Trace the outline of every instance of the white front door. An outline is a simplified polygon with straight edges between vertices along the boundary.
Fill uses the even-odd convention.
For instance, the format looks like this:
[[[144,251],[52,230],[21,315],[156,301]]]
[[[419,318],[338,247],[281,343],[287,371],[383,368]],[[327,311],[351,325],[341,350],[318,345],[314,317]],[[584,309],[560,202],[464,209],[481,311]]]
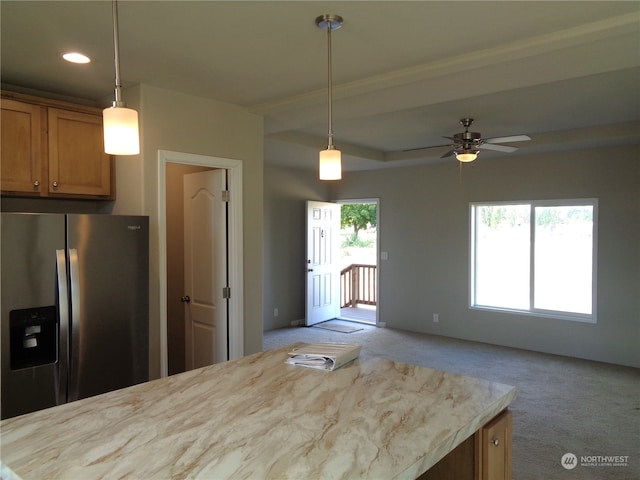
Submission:
[[[339,279],[340,273],[338,269],[340,224],[340,205],[333,203],[307,201],[307,240],[306,307],[305,324],[309,326],[338,317],[340,304]]]
[[[227,286],[227,259],[226,204],[223,197],[226,186],[226,172],[222,169],[214,170],[184,175],[184,225],[185,303],[185,363],[188,370],[227,360],[227,301],[223,294],[223,288]]]

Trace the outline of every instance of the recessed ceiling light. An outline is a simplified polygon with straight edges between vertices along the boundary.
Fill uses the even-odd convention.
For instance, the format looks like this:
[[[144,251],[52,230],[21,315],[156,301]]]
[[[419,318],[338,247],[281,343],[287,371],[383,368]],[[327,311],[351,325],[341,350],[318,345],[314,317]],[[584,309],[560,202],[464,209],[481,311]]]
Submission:
[[[92,62],[90,58],[80,53],[76,52],[67,52],[69,53],[65,53],[61,56],[67,61],[73,63],[75,63],[84,64]]]

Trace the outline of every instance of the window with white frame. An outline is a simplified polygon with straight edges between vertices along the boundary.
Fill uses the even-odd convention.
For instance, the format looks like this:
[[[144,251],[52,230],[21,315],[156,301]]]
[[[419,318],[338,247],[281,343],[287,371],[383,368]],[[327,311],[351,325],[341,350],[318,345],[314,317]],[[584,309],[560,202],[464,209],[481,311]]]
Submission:
[[[548,316],[595,323],[596,261],[597,199],[575,199],[573,200],[535,201],[504,203],[472,203],[470,207],[471,233],[471,307],[512,311],[519,313]]]

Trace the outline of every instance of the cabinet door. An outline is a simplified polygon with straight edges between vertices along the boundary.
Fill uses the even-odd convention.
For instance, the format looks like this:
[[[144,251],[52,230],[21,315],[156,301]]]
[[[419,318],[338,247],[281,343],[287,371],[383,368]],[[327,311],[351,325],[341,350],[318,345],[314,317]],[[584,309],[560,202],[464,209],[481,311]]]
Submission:
[[[417,480],[480,480],[476,459],[476,453],[480,432],[476,433],[463,442],[427,471],[422,474]]]
[[[42,185],[47,180],[42,177],[42,143],[43,139],[42,122],[42,107],[35,105],[7,99],[1,99],[1,111],[0,174],[2,191],[37,193],[41,191]]]
[[[511,411],[505,411],[482,428],[481,433],[481,468],[482,472],[481,477],[484,480],[511,480],[512,466],[511,454],[512,416]]]
[[[104,153],[103,138],[102,118],[96,115],[53,108],[48,108],[49,183],[49,193],[54,194],[65,194],[103,196],[111,197],[111,157]]]

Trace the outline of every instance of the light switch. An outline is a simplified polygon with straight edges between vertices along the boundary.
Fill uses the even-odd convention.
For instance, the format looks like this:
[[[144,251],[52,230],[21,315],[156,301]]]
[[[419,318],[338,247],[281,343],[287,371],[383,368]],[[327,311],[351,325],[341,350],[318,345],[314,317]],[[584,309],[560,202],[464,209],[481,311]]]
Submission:
[[[382,252],[381,252],[380,256],[381,260],[388,260],[388,252],[384,251]]]

